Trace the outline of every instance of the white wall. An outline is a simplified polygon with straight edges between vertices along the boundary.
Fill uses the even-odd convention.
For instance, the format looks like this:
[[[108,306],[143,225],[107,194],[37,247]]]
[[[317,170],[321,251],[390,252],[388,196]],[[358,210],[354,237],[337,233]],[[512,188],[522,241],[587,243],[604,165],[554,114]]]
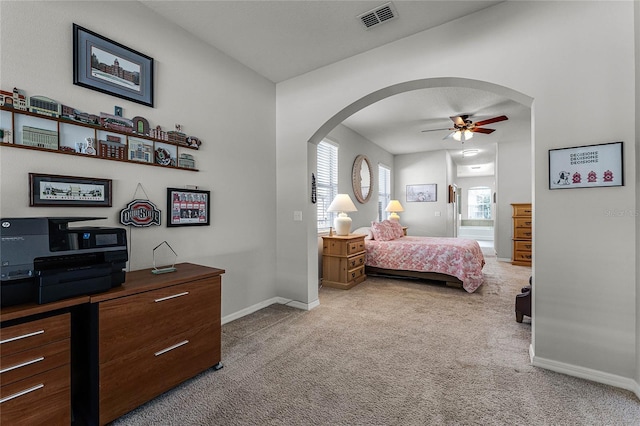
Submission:
[[[635,30],[635,66],[636,84],[635,88],[636,100],[635,104],[636,108],[636,117],[640,109],[640,13],[640,2],[635,2],[634,14]],[[636,358],[637,362],[636,373],[636,394],[640,395],[640,262],[636,262]],[[640,253],[640,171],[636,169],[636,208],[635,212],[636,216],[636,253]],[[636,138],[635,142],[636,146],[636,166],[640,165],[640,120],[636,119]]]
[[[352,219],[352,230],[364,226],[370,226],[371,221],[377,221],[378,190],[378,165],[381,163],[391,168],[393,176],[394,156],[344,125],[338,125],[333,131],[329,133],[328,138],[339,144],[338,184],[338,193],[348,193],[359,211],[348,214]],[[369,160],[374,175],[371,197],[367,203],[363,204],[356,200],[352,185],[352,170],[354,161],[358,155],[365,155]]]
[[[497,84],[535,99],[534,120],[533,163],[535,172],[532,200],[534,204],[534,319],[532,348],[534,364],[631,388],[637,375],[636,264],[638,258],[634,217],[612,218],[605,215],[605,208],[632,209],[636,207],[635,123],[621,120],[621,116],[637,117],[634,91],[635,79],[633,2],[502,2],[472,15],[334,64],[277,85],[277,159],[285,168],[278,175],[278,197],[280,209],[309,208],[307,184],[298,184],[308,173],[306,158],[307,141],[346,105],[356,104],[381,90],[401,83],[445,76],[459,77]],[[567,191],[548,191],[548,149],[591,143],[625,140],[625,169],[627,176],[625,187]],[[302,253],[316,250],[316,239],[304,241],[304,233],[283,232],[287,223],[278,221],[279,241],[296,240],[295,245],[278,251],[279,272],[286,265],[297,264],[304,273],[294,270],[283,278],[283,289],[307,300],[317,300],[317,292],[303,283],[309,266]],[[464,51],[472,67],[459,68],[458,51]],[[578,120],[566,119],[576,114],[580,115]],[[396,157],[396,170],[403,169]]]
[[[96,222],[99,226],[119,226],[119,212],[134,196],[137,184],[141,183],[149,197],[163,212],[163,226],[132,230],[130,242],[131,253],[129,265],[131,270],[152,267],[152,248],[166,239],[177,252],[180,260],[224,268],[222,314],[226,316],[276,296],[275,267],[276,162],[275,157],[275,85],[227,56],[195,39],[183,30],[168,23],[137,2],[98,2],[4,2],[0,3],[1,42],[0,85],[5,91],[20,87],[30,95],[44,95],[90,113],[113,112],[114,105],[124,107],[124,117],[143,116],[154,126],[158,124],[171,131],[175,123],[182,124],[185,132],[199,137],[203,142],[201,149],[194,153],[200,172],[190,172],[2,147],[0,151],[1,179],[1,213],[2,217],[47,216],[105,216],[109,219]],[[153,57],[155,61],[155,109],[76,86],[72,84],[72,26],[73,22]],[[28,172],[104,178],[113,179],[113,208],[29,208]],[[166,188],[196,185],[212,193],[211,227],[165,228]],[[139,190],[136,196],[145,198]]]
[[[512,237],[513,239],[512,203],[532,203],[532,164],[531,143],[513,142],[504,142],[497,145],[496,180],[496,204],[495,208],[496,218],[496,237],[494,244],[498,259],[511,259],[513,248]],[[542,169],[538,167],[537,172],[542,173]]]
[[[448,164],[446,151],[442,150],[409,154],[395,155],[395,193],[403,205],[405,211],[401,213],[401,224],[408,227],[407,235],[422,236],[452,236],[448,225],[451,220],[448,216],[450,207],[447,202],[448,194],[448,181],[447,176]],[[406,185],[420,185],[422,184],[436,184],[437,195],[435,202],[406,202]]]

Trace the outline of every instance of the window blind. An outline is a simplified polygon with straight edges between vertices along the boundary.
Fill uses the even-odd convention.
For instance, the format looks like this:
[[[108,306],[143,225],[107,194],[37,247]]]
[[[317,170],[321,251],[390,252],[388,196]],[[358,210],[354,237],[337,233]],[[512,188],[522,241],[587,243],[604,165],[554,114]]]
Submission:
[[[378,221],[386,220],[386,214],[385,209],[391,199],[390,168],[387,167],[379,163],[378,168],[379,195],[378,204]]]
[[[317,175],[316,179],[317,207],[317,226],[318,232],[328,231],[329,227],[333,226],[333,220],[335,217],[335,213],[326,211],[338,192],[338,146],[326,140],[324,140],[318,144],[317,151]]]

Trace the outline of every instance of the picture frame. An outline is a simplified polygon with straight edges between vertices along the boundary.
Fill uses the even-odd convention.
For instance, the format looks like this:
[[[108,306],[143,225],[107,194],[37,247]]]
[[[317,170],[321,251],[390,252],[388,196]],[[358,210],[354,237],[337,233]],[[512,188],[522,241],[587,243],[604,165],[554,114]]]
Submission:
[[[33,173],[29,173],[30,207],[112,207],[112,180],[108,179],[43,174]]]
[[[437,202],[437,184],[419,184],[415,185],[406,185],[406,202]]]
[[[154,107],[154,60],[150,57],[73,23],[73,84],[148,106]]]
[[[167,188],[167,227],[190,226],[210,226],[210,191],[193,189],[175,188]]]
[[[624,186],[624,161],[623,142],[613,142],[600,144],[554,149],[549,150],[549,190],[594,187],[601,187]]]

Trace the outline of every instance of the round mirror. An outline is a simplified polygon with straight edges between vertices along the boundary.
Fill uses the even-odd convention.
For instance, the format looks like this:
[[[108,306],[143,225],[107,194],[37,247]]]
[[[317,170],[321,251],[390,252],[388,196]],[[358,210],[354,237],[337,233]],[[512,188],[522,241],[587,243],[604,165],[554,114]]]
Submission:
[[[366,203],[370,198],[372,193],[373,179],[373,172],[371,166],[367,157],[363,155],[358,155],[354,162],[352,174],[352,181],[354,194],[357,200],[361,203]]]

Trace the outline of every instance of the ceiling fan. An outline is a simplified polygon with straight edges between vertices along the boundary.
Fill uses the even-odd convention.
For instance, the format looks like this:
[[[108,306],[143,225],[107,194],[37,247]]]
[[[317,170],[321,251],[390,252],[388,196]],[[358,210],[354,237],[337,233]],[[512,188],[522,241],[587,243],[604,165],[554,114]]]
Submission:
[[[456,140],[463,142],[472,138],[474,133],[491,134],[496,130],[494,129],[489,129],[481,127],[485,125],[508,120],[507,116],[503,115],[480,121],[474,122],[470,119],[470,115],[461,115],[450,117],[454,124],[452,128],[446,128],[426,130],[421,130],[424,132],[447,130],[454,131],[443,138],[444,139],[452,138]]]

